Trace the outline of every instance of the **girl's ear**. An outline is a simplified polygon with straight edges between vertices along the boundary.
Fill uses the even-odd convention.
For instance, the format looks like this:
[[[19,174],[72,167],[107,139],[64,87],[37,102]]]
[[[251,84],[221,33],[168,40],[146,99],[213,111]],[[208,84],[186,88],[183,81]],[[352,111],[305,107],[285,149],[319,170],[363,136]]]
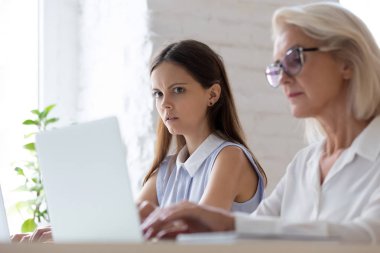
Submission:
[[[215,83],[208,89],[209,95],[209,103],[208,101],[209,106],[212,106],[219,100],[221,92],[221,87],[219,83]]]

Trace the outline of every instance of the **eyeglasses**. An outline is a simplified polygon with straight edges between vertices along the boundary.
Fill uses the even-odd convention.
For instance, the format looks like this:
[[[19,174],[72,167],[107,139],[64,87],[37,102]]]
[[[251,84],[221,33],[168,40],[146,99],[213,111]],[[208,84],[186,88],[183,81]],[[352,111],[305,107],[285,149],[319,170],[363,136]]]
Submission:
[[[317,47],[310,48],[296,47],[288,50],[285,55],[282,61],[277,61],[267,67],[265,72],[267,80],[270,85],[275,88],[280,85],[280,76],[283,70],[288,76],[296,76],[301,71],[304,64],[304,59],[303,52],[308,52],[317,51],[321,49]]]

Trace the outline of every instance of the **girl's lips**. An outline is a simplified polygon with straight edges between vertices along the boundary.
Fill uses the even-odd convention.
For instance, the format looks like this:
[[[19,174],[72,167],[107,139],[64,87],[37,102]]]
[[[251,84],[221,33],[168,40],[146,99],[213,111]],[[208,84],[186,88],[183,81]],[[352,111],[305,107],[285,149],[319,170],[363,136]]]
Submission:
[[[165,121],[169,121],[179,119],[176,117],[166,117]]]

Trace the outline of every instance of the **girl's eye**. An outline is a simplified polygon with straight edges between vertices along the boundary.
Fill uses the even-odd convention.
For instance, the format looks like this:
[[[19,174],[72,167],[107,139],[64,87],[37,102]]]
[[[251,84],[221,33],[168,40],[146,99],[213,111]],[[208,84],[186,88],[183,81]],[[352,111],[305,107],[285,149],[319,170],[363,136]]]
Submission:
[[[177,94],[182,93],[186,90],[182,87],[176,87],[173,89],[174,93],[179,93]]]
[[[156,98],[160,98],[162,96],[162,92],[158,91],[153,91],[152,94],[153,97]]]

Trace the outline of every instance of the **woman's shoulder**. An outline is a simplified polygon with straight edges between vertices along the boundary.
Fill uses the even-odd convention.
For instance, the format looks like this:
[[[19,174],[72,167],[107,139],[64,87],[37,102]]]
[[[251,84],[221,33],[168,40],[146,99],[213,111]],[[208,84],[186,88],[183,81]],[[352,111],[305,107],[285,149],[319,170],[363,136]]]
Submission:
[[[312,156],[321,151],[321,149],[325,141],[323,140],[319,140],[321,141],[318,141],[311,143],[304,147],[299,150],[294,157],[296,159],[304,158]]]
[[[324,140],[314,142],[306,146],[298,151],[294,156],[292,160],[289,164],[288,166],[288,170],[290,169],[294,170],[306,168],[307,166],[305,165],[308,165],[313,162],[318,162],[320,153],[324,144]]]

